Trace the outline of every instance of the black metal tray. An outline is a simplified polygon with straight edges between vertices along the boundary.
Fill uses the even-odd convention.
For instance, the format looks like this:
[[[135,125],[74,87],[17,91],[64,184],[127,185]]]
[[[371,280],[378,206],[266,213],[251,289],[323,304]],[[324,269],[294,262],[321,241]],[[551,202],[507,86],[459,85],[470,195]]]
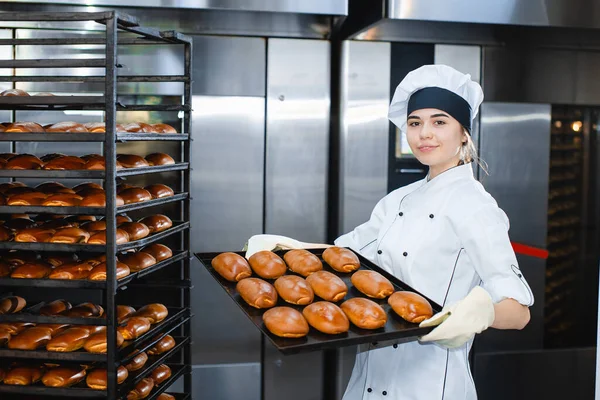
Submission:
[[[235,284],[224,279],[211,267],[211,260],[220,253],[201,253],[195,255],[221,286],[260,330],[265,334],[279,351],[284,354],[290,354],[369,343],[394,340],[398,343],[414,341],[420,337],[430,332],[433,328],[419,328],[418,324],[413,324],[404,320],[395,313],[387,303],[387,299],[381,300],[371,299],[383,307],[388,317],[386,325],[382,328],[374,330],[361,329],[350,323],[350,328],[348,332],[337,335],[328,335],[320,332],[311,327],[308,335],[303,338],[282,338],[272,334],[263,323],[262,316],[266,309],[260,310],[250,306],[242,299],[235,288]],[[360,269],[372,270],[378,272],[391,281],[397,291],[408,291],[420,293],[356,252],[361,264]],[[354,297],[367,297],[354,288],[350,280],[352,273],[340,273],[335,271],[323,261],[324,270],[331,272],[340,277],[346,284],[349,289],[344,301]],[[288,306],[301,311],[304,307],[292,305],[279,298],[277,306]],[[441,306],[424,296],[431,303],[434,313],[441,311]],[[322,260],[322,253],[325,249],[312,249],[307,250],[318,256]],[[274,252],[282,257],[286,251]],[[245,252],[233,252],[244,257]],[[315,294],[315,301],[321,300]],[[343,301],[335,303],[339,306]],[[294,274],[288,270],[287,274]]]
[[[0,133],[0,142],[5,141],[43,142],[104,142],[106,139],[104,133],[60,133],[43,132],[39,133]],[[185,141],[189,140],[189,134],[169,134],[147,133],[132,133],[120,132],[116,134],[116,141],[120,142],[137,141]]]
[[[106,176],[104,170],[18,170],[0,170],[0,177],[30,178],[47,179],[102,179]],[[189,163],[184,162],[168,165],[154,166],[135,168],[124,168],[116,172],[117,177],[123,177],[157,173],[185,170],[189,168]]]
[[[179,378],[185,374],[191,373],[191,368],[189,365],[177,364],[166,364],[171,368],[172,376],[158,387],[155,387],[151,393],[145,400],[155,400],[159,395],[168,390],[168,388],[176,382]]]

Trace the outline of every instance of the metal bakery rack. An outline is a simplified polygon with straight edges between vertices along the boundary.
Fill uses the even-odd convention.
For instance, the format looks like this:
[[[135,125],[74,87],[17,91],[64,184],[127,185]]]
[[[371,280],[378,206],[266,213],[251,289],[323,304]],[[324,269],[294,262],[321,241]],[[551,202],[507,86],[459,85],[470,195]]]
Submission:
[[[0,25],[19,27],[27,24],[56,25],[58,29],[68,23],[93,25],[105,34],[76,37],[20,39],[15,35],[10,39],[0,39],[0,46],[74,46],[101,45],[106,52],[103,58],[41,59],[0,59],[0,68],[12,71],[12,75],[0,76],[2,82],[43,82],[95,82],[103,85],[103,95],[0,97],[0,110],[13,110],[13,123],[17,109],[38,113],[61,110],[97,110],[104,113],[106,133],[0,133],[0,142],[11,142],[13,150],[17,142],[101,142],[107,166],[104,171],[0,170],[0,178],[77,179],[102,179],[106,195],[106,207],[0,206],[0,214],[26,214],[93,215],[106,217],[107,225],[107,245],[0,242],[0,251],[19,250],[46,252],[78,252],[105,253],[107,258],[107,281],[0,278],[0,294],[10,294],[27,288],[54,293],[48,301],[67,297],[72,293],[95,293],[105,310],[105,318],[71,318],[55,316],[41,316],[35,313],[41,304],[30,304],[17,314],[0,315],[0,322],[23,321],[38,323],[66,323],[76,325],[107,325],[108,347],[106,354],[92,354],[82,350],[66,353],[48,352],[44,348],[33,351],[15,350],[0,346],[0,363],[15,362],[63,363],[97,365],[108,370],[107,390],[88,389],[84,381],[72,387],[60,388],[45,387],[40,382],[27,386],[11,386],[0,383],[0,398],[22,395],[120,399],[125,398],[131,389],[158,366],[165,363],[171,367],[172,376],[153,390],[147,399],[155,399],[183,376],[183,394],[173,394],[178,400],[191,398],[190,271],[189,197],[190,185],[191,83],[192,42],[189,37],[173,31],[160,31],[140,26],[136,18],[114,11],[88,13],[0,13]],[[132,291],[134,296],[160,296],[161,288],[172,293],[164,300],[170,313],[166,319],[152,326],[149,332],[134,340],[125,342],[119,349],[116,343],[117,322],[115,312],[119,294]],[[184,75],[139,76],[119,74],[118,47],[125,46],[180,46]],[[171,197],[116,207],[117,183],[120,177],[178,171],[180,190]],[[162,206],[175,207],[172,229],[121,245],[116,243],[116,216],[124,211],[148,212]],[[174,165],[118,170],[116,165],[117,143],[168,141],[178,147],[177,161]],[[117,111],[177,111],[182,124],[177,134],[140,133],[116,133]],[[180,104],[157,105],[126,104],[118,98],[118,85],[129,82],[181,82],[183,89]],[[166,239],[179,247],[170,258],[119,280],[116,276],[116,257],[120,252],[135,249]],[[150,358],[142,369],[132,373],[124,383],[117,385],[116,369],[131,360],[133,350],[145,351],[168,334],[175,338],[176,345],[170,351]],[[74,76],[18,75],[13,72],[20,67],[37,70],[61,68],[102,68],[105,74],[92,76]],[[152,280],[153,275],[161,278]]]

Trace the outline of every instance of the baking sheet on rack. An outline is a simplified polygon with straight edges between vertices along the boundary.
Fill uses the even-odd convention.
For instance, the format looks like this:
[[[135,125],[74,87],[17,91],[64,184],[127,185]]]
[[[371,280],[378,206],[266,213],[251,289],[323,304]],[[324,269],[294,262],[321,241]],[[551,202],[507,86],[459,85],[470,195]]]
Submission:
[[[278,350],[285,354],[289,354],[377,342],[392,341],[399,343],[414,341],[432,330],[434,328],[419,328],[417,324],[413,324],[404,320],[395,313],[388,304],[386,300],[371,299],[383,307],[388,317],[386,325],[382,328],[374,330],[360,329],[351,323],[349,332],[337,335],[328,335],[320,332],[311,327],[309,334],[305,337],[296,339],[282,338],[272,334],[266,327],[262,321],[262,315],[267,309],[257,309],[248,305],[236,291],[235,284],[224,279],[212,268],[211,263],[212,259],[221,253],[199,253],[194,254],[220,285],[240,307],[246,315],[271,341]],[[361,264],[360,269],[379,272],[391,281],[396,291],[407,290],[421,294],[356,252]],[[324,269],[337,275],[343,280],[349,289],[347,295],[343,300],[335,303],[339,306],[344,301],[354,297],[367,297],[354,288],[350,280],[352,273],[340,273],[335,271],[323,261],[321,256],[324,249],[313,249],[307,250],[318,256],[323,262]],[[289,306],[302,312],[303,306],[292,305],[279,298],[277,306]],[[441,311],[441,306],[430,300],[434,313]],[[276,251],[282,258],[286,251]],[[233,252],[242,256],[244,252]],[[315,301],[321,300],[315,294]],[[295,274],[289,270],[285,274]],[[268,280],[271,284],[274,280]]]

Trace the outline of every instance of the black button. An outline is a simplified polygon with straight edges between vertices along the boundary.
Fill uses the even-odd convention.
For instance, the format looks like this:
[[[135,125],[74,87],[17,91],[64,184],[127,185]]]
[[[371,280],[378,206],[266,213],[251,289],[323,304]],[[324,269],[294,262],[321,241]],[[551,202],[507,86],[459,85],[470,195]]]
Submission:
[[[397,348],[398,346],[398,344],[393,344],[393,348]]]
[[[434,214],[430,214],[429,216],[432,220],[434,218]]]
[[[518,274],[516,275],[520,278],[522,278],[522,274]]]
[[[378,342],[373,342],[372,344],[373,346],[377,346],[378,344]]]
[[[368,388],[367,391],[367,392],[371,393],[372,392],[372,388]]]
[[[387,391],[383,391],[382,394],[382,395],[386,396],[387,395]]]
[[[403,212],[399,212],[399,216],[403,216]]]
[[[377,252],[378,254],[382,254],[382,250],[378,250]]]
[[[404,251],[403,256],[407,257],[405,256],[408,256],[408,254],[409,253],[405,252]]]

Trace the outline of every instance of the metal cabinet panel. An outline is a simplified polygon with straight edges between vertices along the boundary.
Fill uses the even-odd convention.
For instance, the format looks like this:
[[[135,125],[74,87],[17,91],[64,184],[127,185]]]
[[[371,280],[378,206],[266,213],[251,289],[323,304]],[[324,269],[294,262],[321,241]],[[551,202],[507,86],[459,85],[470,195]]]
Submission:
[[[463,73],[471,75],[471,79],[479,83],[481,80],[481,46],[450,45],[434,45],[434,64],[444,64],[456,69]]]
[[[265,232],[290,236],[304,241],[323,242],[326,234],[327,171],[329,139],[330,83],[330,42],[322,41],[283,39],[273,39],[268,42],[266,163]]]

